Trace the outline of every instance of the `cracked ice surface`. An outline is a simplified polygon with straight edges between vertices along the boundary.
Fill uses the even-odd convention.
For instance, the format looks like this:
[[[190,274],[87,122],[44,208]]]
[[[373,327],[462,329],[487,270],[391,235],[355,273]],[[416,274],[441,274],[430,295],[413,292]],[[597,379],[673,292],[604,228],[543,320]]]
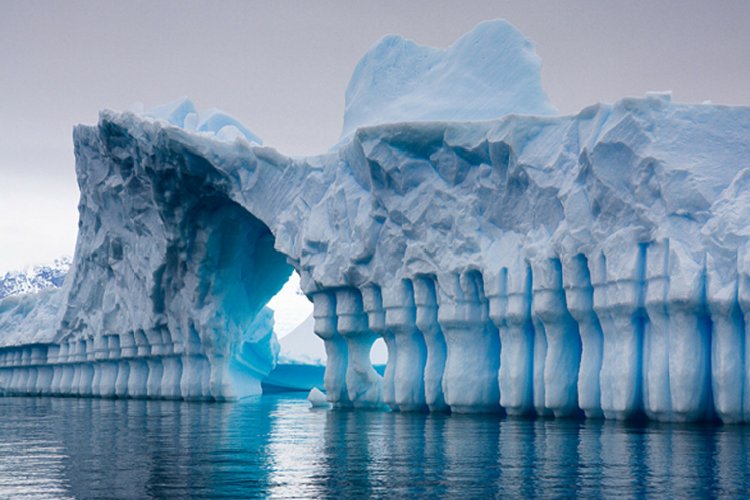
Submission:
[[[325,380],[327,398],[334,406],[379,407],[408,411],[505,412],[626,418],[643,413],[658,420],[750,420],[745,319],[750,317],[750,254],[748,244],[750,157],[750,108],[675,104],[666,93],[592,106],[573,116],[541,116],[552,111],[542,93],[526,112],[498,107],[494,119],[468,111],[447,122],[442,100],[424,101],[420,122],[381,124],[356,129],[328,154],[306,158],[290,158],[244,135],[207,134],[196,131],[199,118],[172,120],[129,113],[102,112],[98,126],[75,129],[77,168],[82,197],[78,247],[66,285],[52,353],[62,359],[92,362],[100,396],[122,388],[126,393],[176,397],[238,397],[253,364],[233,362],[258,313],[294,268],[300,273],[303,290],[314,303],[315,333],[324,340],[328,359]],[[456,49],[436,52],[388,38],[358,67],[350,91],[392,56],[397,74],[406,61],[418,60],[414,87],[397,99],[422,99],[421,83],[443,89],[445,101],[465,95],[434,76],[428,68],[454,69]],[[455,44],[504,42],[520,51],[526,71],[510,68],[507,73],[538,79],[538,65],[529,64],[529,49],[505,23],[488,23]],[[365,91],[347,95],[351,126],[407,118],[374,111],[369,123]],[[47,365],[5,370],[6,387],[33,391]],[[390,352],[382,380],[369,363],[369,346],[382,336]],[[125,356],[135,377],[105,390],[100,387]],[[77,369],[66,364],[53,368],[52,385],[69,388]],[[26,366],[35,355],[20,348],[7,366]]]

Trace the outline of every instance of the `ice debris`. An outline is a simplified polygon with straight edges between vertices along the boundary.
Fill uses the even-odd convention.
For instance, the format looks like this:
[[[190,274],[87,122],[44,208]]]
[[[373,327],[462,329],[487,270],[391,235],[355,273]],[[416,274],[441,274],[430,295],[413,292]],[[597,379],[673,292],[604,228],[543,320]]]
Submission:
[[[307,398],[312,408],[329,408],[330,404],[326,399],[325,394],[315,387],[310,390]]]

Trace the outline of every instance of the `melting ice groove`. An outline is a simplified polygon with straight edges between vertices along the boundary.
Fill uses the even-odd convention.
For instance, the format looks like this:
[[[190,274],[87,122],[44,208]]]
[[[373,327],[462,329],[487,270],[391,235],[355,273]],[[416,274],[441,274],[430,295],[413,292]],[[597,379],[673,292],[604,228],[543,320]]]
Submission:
[[[81,192],[79,235],[72,268],[61,291],[0,302],[0,386],[8,393],[230,400],[257,393],[279,354],[264,306],[294,269],[300,274],[302,289],[314,304],[315,332],[326,344],[325,397],[334,407],[387,407],[403,411],[496,412],[623,419],[643,414],[654,420],[691,421],[717,417],[726,422],[750,422],[750,356],[746,334],[750,313],[750,108],[675,104],[667,93],[594,105],[573,116],[556,116],[539,83],[540,64],[531,44],[507,22],[485,22],[446,50],[425,48],[397,37],[386,37],[362,59],[349,85],[342,141],[326,155],[294,159],[262,145],[254,133],[217,111],[202,118],[185,99],[149,114],[102,112],[97,126],[78,126],[75,131],[76,168]],[[382,336],[390,353],[383,378],[371,367],[369,347]]]

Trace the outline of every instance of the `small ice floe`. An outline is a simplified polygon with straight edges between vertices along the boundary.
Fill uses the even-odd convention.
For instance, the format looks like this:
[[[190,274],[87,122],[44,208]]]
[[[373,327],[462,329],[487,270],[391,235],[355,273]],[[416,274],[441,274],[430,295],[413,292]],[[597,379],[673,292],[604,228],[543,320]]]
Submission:
[[[328,402],[324,393],[317,388],[315,386],[309,393],[307,399],[311,403],[311,408],[315,409],[322,408],[328,408],[331,406]]]

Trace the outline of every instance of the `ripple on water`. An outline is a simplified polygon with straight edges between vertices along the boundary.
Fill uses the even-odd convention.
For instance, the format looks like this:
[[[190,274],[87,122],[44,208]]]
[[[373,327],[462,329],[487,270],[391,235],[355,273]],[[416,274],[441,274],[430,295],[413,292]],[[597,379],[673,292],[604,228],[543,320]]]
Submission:
[[[691,497],[744,496],[750,489],[749,465],[750,431],[746,427],[660,424],[635,424],[590,420],[518,419],[487,416],[394,413],[373,411],[311,411],[302,394],[286,394],[252,398],[232,405],[160,401],[59,398],[0,398],[0,498],[81,498],[242,497],[304,498],[388,496],[473,497],[645,496]]]

